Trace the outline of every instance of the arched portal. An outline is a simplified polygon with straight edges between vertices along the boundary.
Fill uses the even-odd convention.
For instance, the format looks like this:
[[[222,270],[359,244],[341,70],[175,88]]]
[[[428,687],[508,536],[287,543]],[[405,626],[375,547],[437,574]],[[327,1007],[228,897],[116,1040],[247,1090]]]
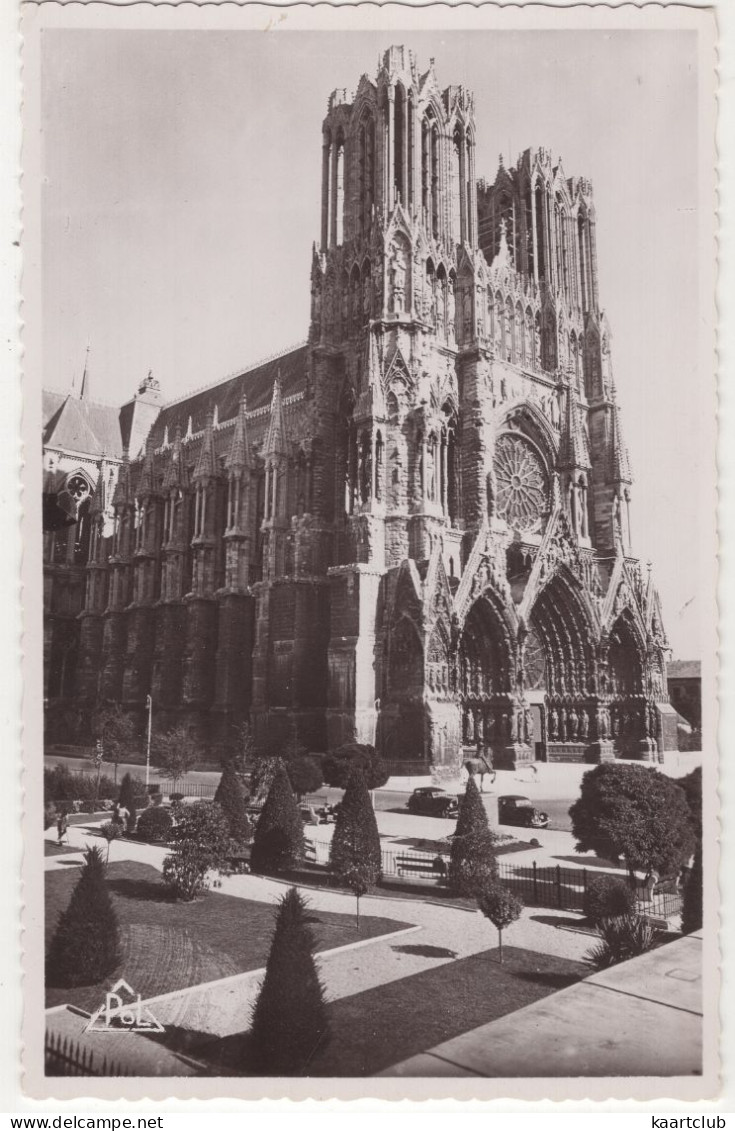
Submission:
[[[529,697],[536,702],[539,709],[542,735],[537,737],[536,755],[550,761],[586,761],[591,755],[591,745],[597,736],[597,715],[594,696],[595,678],[594,626],[573,579],[562,572],[556,574],[540,593],[533,608],[524,653],[524,668]]]
[[[466,617],[459,642],[459,692],[462,721],[462,742],[464,747],[475,747],[479,753],[491,756],[495,765],[503,765],[505,752],[514,740],[515,708],[512,697],[515,650],[512,633],[489,589],[473,603]]]
[[[627,758],[649,757],[655,745],[657,723],[654,704],[648,702],[645,693],[645,648],[632,615],[628,610],[624,610],[614,623],[608,637],[607,656],[607,690],[609,698],[610,734],[617,756]]]

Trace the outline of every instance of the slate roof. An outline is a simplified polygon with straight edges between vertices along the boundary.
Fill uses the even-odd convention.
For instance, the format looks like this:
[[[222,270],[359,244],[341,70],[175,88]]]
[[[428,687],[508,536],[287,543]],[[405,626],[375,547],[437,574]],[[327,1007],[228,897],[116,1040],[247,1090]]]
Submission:
[[[701,661],[670,661],[667,665],[667,678],[686,679],[701,679]]]
[[[173,435],[178,424],[185,436],[190,416],[193,433],[203,432],[209,415],[217,406],[217,417],[219,425],[237,417],[242,394],[246,396],[248,413],[270,405],[275,381],[280,369],[282,397],[286,399],[304,390],[306,386],[307,348],[306,344],[175,402],[163,406],[152,430],[153,443],[157,448],[162,444],[165,428],[168,427],[169,438]]]
[[[75,396],[44,391],[42,402],[43,426],[43,444],[47,446],[98,456],[104,454],[112,458],[122,458],[122,446],[118,409],[112,406],[91,402]]]

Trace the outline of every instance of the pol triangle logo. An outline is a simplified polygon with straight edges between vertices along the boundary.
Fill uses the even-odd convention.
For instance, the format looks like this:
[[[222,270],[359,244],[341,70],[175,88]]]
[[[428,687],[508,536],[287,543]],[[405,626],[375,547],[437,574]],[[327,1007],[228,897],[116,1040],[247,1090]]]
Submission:
[[[142,1003],[141,995],[137,993],[121,978],[105,996],[105,1001],[92,1015],[84,1032],[165,1032],[164,1027],[155,1017],[149,1008]]]

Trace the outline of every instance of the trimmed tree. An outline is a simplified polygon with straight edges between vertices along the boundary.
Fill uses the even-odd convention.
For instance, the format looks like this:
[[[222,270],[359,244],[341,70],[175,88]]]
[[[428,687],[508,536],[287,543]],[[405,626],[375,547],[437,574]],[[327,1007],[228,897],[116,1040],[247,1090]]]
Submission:
[[[46,965],[46,976],[49,985],[63,987],[94,985],[111,975],[119,961],[119,932],[117,916],[105,880],[105,867],[101,849],[95,846],[86,850],[83,868],[66,910],[60,916],[49,949]]]
[[[588,879],[584,895],[583,906],[586,917],[591,923],[596,925],[604,919],[635,913],[637,906],[636,896],[632,888],[621,878],[603,873]]]
[[[502,938],[502,932],[520,917],[523,909],[523,903],[514,893],[500,883],[493,883],[480,892],[477,897],[478,908],[483,916],[493,923],[498,932],[499,962],[503,963]]]
[[[387,765],[377,754],[374,747],[370,744],[346,743],[323,758],[323,772],[326,783],[332,787],[346,788],[352,769],[362,769],[368,791],[379,788],[386,783],[389,777],[389,771]]]
[[[681,925],[683,933],[688,934],[701,929],[703,925],[703,866],[702,847],[700,843],[695,851],[692,869],[687,879],[684,891]]]
[[[695,836],[685,793],[670,779],[653,768],[604,762],[586,773],[582,780],[580,797],[569,809],[578,852],[593,851],[597,856],[615,861],[624,856],[632,881],[636,870],[667,875],[676,874],[695,849]]]
[[[300,812],[284,766],[280,765],[277,769],[264,806],[257,823],[251,853],[251,868],[257,872],[277,872],[293,867],[302,859],[304,851],[303,829]]]
[[[279,756],[269,754],[257,756],[250,777],[250,797],[253,802],[264,801],[267,797],[279,768],[285,768],[285,761]]]
[[[489,827],[487,815],[473,775],[470,775],[460,806],[455,834],[452,839],[448,877],[449,886],[454,893],[474,897],[493,885],[497,878],[497,864],[495,854],[495,836]]]
[[[263,984],[253,1011],[249,1041],[249,1069],[254,1075],[291,1077],[304,1074],[318,1049],[326,1044],[328,1037],[328,1023],[323,989],[314,960],[315,942],[305,901],[296,888],[291,888],[282,898],[277,908],[275,929],[267,962]]]
[[[163,879],[177,899],[190,901],[209,889],[209,873],[220,869],[225,862],[230,845],[230,832],[228,820],[219,805],[214,802],[199,801],[189,806],[177,806],[174,810],[178,822],[173,829],[174,852],[165,858],[163,866]]]
[[[381,872],[381,848],[376,819],[363,772],[359,767],[351,773],[344,796],[339,809],[330,848],[330,869],[341,883],[350,888],[356,897],[356,920],[358,932],[360,927],[359,907],[361,899],[379,879]]]
[[[295,794],[300,799],[306,794],[315,792],[320,789],[324,781],[321,760],[312,756],[299,756],[288,761],[286,765],[288,776]]]
[[[214,796],[214,802],[219,805],[228,822],[231,838],[240,845],[249,840],[252,831],[247,812],[245,795],[233,761],[226,764]]]

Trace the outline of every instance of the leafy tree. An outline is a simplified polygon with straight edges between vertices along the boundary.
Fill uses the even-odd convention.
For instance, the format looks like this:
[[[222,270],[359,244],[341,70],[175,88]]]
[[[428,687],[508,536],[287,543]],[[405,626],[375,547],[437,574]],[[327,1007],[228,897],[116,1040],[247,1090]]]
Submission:
[[[653,927],[648,919],[635,914],[630,914],[604,920],[596,927],[602,941],[585,955],[585,960],[597,970],[602,970],[647,952],[657,946],[660,933]]]
[[[495,834],[490,830],[487,815],[473,775],[470,775],[460,806],[455,834],[452,839],[448,877],[449,886],[457,894],[475,896],[493,884],[497,877],[497,864],[495,854]]]
[[[255,760],[250,778],[250,796],[252,801],[260,802],[267,798],[274,780],[279,769],[285,769],[286,764],[280,756],[272,755],[260,755]]]
[[[358,766],[351,773],[344,796],[339,809],[330,848],[330,868],[343,884],[352,890],[356,898],[356,918],[358,931],[360,926],[359,912],[360,900],[379,879],[381,871],[381,847],[375,814],[370,799],[363,771]]]
[[[153,736],[152,745],[152,760],[161,776],[167,775],[171,778],[175,788],[177,781],[192,769],[198,759],[199,746],[186,725],[178,724],[167,731]]]
[[[584,909],[586,918],[595,925],[604,919],[635,913],[637,905],[636,897],[632,888],[620,878],[610,875],[602,874],[597,876],[593,876],[588,880],[584,898]]]
[[[647,873],[671,874],[678,871],[694,850],[695,838],[686,797],[681,789],[669,778],[654,769],[617,763],[602,763],[584,775],[579,799],[569,809],[578,852],[593,851],[598,856],[616,861],[624,856],[632,880],[637,869]]]
[[[276,923],[261,990],[253,1011],[249,1043],[250,1053],[248,1068],[256,1075],[295,1076],[305,1073],[320,1046],[324,1046],[328,1039],[328,1022],[324,998],[324,990],[317,971],[314,958],[315,942],[305,902],[296,888],[291,888],[280,901],[276,915]]]
[[[300,799],[306,794],[315,792],[320,789],[323,783],[323,772],[320,759],[311,756],[299,756],[286,762],[286,768],[291,784],[296,796]]]
[[[329,786],[345,788],[351,772],[356,768],[360,768],[363,772],[368,790],[377,789],[384,785],[389,777],[389,768],[377,754],[374,747],[369,744],[347,743],[326,755],[323,760],[323,769],[324,779]]]
[[[251,868],[257,872],[281,871],[292,867],[298,863],[303,856],[304,848],[303,828],[300,813],[285,769],[282,764],[277,769],[264,806],[257,823],[251,853]]]
[[[691,823],[698,841],[701,841],[702,833],[702,767],[698,766],[688,774],[676,781],[677,785],[684,791],[689,808]]]
[[[129,760],[135,751],[137,736],[133,722],[129,715],[125,713],[119,703],[110,703],[102,706],[93,714],[91,726],[93,740],[101,744],[104,763],[114,764],[114,781],[117,782],[117,771],[119,763]]]
[[[225,862],[230,846],[230,830],[227,818],[218,804],[207,801],[199,801],[189,806],[178,806],[175,811],[177,822],[173,830],[174,852],[164,859],[163,872],[164,883],[168,884],[176,898],[189,902],[209,888],[208,872],[218,870]]]
[[[119,933],[117,916],[105,880],[105,867],[101,849],[95,846],[85,852],[85,862],[67,908],[61,913],[49,948],[46,967],[48,985],[69,987],[98,984],[112,973],[119,961]]]
[[[688,877],[684,891],[682,915],[682,932],[688,934],[701,929],[703,925],[703,868],[702,847],[700,843],[695,851],[692,869]]]
[[[226,765],[214,796],[214,801],[219,804],[228,822],[231,838],[240,845],[250,840],[251,826],[247,813],[245,794],[232,761]]]
[[[493,923],[498,931],[499,943],[499,962],[503,963],[502,938],[503,929],[509,926],[519,918],[523,909],[523,903],[514,893],[496,881],[480,891],[477,897],[478,907],[483,916]]]

